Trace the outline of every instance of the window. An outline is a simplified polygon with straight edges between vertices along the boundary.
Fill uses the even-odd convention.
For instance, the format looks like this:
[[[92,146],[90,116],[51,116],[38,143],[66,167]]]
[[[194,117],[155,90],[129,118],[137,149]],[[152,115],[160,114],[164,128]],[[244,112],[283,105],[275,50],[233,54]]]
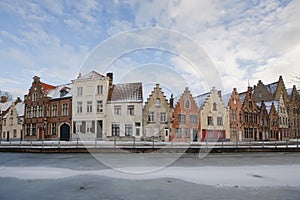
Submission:
[[[185,115],[183,114],[178,114],[178,123],[181,124],[185,124],[186,122]]]
[[[10,115],[13,115],[13,111],[12,109]]]
[[[154,112],[149,112],[148,115],[148,122],[154,122]]]
[[[62,116],[68,116],[68,104],[63,104],[62,107]]]
[[[102,113],[103,111],[103,101],[102,100],[98,100],[97,103],[97,112],[100,113],[98,112]]]
[[[231,111],[232,117],[232,121],[234,121],[235,123],[236,119],[236,110],[232,109]]]
[[[236,132],[236,127],[232,127],[232,138],[235,139],[236,139],[237,131]]]
[[[140,130],[141,122],[135,122],[136,132],[136,136],[140,136]]]
[[[166,123],[166,113],[165,112],[161,112],[160,115],[160,122],[164,123],[165,121]]]
[[[207,121],[208,125],[213,125],[213,117],[212,116],[208,116],[207,120],[208,118],[208,123]]]
[[[32,113],[34,118],[37,117],[37,108],[38,107],[34,106],[32,108]]]
[[[38,111],[39,115],[38,113],[39,117],[44,117],[43,110],[43,106],[39,106]]]
[[[83,88],[82,87],[78,87],[77,90],[77,96],[82,96],[83,94]]]
[[[132,133],[133,129],[132,124],[125,124],[125,136],[132,136]]]
[[[155,105],[158,107],[162,106],[161,105],[161,100],[158,98],[157,97]]]
[[[15,128],[13,131],[13,137],[17,137],[17,130]]]
[[[249,113],[249,122],[252,123],[253,123],[253,114],[251,113]]]
[[[32,135],[35,136],[36,134],[36,124],[32,124]]]
[[[87,112],[90,113],[92,112],[92,101],[87,101]]]
[[[175,134],[177,138],[181,138],[182,136],[182,132],[181,128],[176,128],[175,133]]]
[[[97,85],[97,92],[98,96],[99,94],[103,94],[103,85]]]
[[[223,118],[221,117],[217,117],[217,124],[218,126],[222,126],[223,124]]]
[[[255,112],[253,115],[253,122],[256,123],[257,123],[257,114]]]
[[[86,133],[93,133],[93,126],[91,125],[93,125],[92,122],[93,121],[86,121],[86,129],[87,127]]]
[[[215,103],[213,103],[213,111],[217,111],[217,104]]]
[[[56,135],[56,123],[52,123],[52,135]]]
[[[185,101],[185,108],[190,108],[190,101],[191,100],[187,99]]]
[[[52,108],[52,117],[56,117],[57,115],[57,105],[53,105]]]
[[[27,124],[26,127],[26,135],[29,136],[30,136],[30,124]]]
[[[253,107],[252,102],[253,101],[249,100],[249,108],[252,108]]]
[[[244,128],[244,130],[245,138],[249,138],[248,129],[249,128]]]
[[[245,112],[244,115],[244,121],[247,122],[248,122],[248,112]]]
[[[112,124],[112,136],[119,136],[120,134],[120,125],[118,124]]]
[[[31,118],[31,107],[26,107],[26,114],[27,118]]]
[[[185,137],[188,137],[189,139],[190,135],[190,128],[185,128]]]
[[[82,113],[82,102],[77,102],[77,113]]]
[[[134,114],[134,105],[128,105],[127,108],[127,114],[133,116]]]
[[[4,131],[3,133],[3,138],[5,138],[5,134],[6,135]]]
[[[236,100],[234,98],[233,103],[235,106],[236,104]]]
[[[121,115],[121,106],[114,106],[114,114],[117,115]]]
[[[262,97],[262,93],[260,92],[259,91],[258,95],[261,100]]]
[[[3,126],[6,126],[6,119],[3,119]]]
[[[37,101],[38,100],[38,96],[37,93],[33,93],[32,98],[33,101]]]
[[[83,130],[82,122],[81,121],[77,121],[76,123],[75,121],[76,127],[76,133],[81,133],[82,128]]]
[[[190,115],[190,124],[197,124],[197,115]]]

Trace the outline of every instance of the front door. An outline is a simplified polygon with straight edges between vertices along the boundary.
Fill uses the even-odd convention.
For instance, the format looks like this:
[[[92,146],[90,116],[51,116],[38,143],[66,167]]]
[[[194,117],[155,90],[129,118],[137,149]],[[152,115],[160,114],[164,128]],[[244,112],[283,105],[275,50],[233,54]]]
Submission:
[[[193,131],[193,142],[197,142],[198,140],[198,136],[197,129],[194,128]]]
[[[68,124],[64,123],[65,124],[61,125],[60,130],[60,140],[65,141],[69,141],[70,139],[70,126]]]
[[[43,132],[42,128],[39,128],[39,139],[42,140],[43,138]]]
[[[97,138],[101,138],[102,140],[103,132],[103,121],[102,120],[98,120],[97,123]]]
[[[7,141],[11,140],[10,139],[9,135],[10,137],[9,132],[9,131],[7,131]]]

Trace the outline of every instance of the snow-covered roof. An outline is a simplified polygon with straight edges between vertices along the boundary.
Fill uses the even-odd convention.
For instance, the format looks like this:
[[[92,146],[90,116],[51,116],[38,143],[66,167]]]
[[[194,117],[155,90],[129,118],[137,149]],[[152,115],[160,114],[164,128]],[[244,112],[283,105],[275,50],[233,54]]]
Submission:
[[[73,84],[69,83],[70,84],[66,84],[58,86],[54,89],[49,92],[48,96],[52,98],[50,99],[54,99],[65,98],[72,97],[73,92],[72,88],[73,90]]]
[[[272,94],[274,95],[277,89],[278,85],[279,82],[276,82],[266,85],[267,88],[271,93]]]
[[[109,91],[108,100],[110,102],[143,102],[142,85],[141,81],[137,83],[132,83],[116,84],[112,85],[112,86]]]
[[[286,90],[288,95],[291,96],[293,89],[294,88],[289,88]]]
[[[92,71],[87,74],[81,76],[77,78],[77,80],[90,79],[104,78],[105,76],[102,75],[95,71]]]
[[[277,100],[273,100],[275,101],[264,102],[267,110],[269,114],[271,107],[272,103],[274,103],[274,105],[277,112],[278,110],[279,101]]]
[[[245,98],[247,94],[247,92],[242,92],[244,93],[239,93],[240,99],[241,102],[244,103]]]
[[[196,103],[200,110],[202,108],[205,103],[207,98],[210,96],[210,92],[208,92],[203,94],[202,94],[195,97],[194,98],[194,99]]]
[[[228,107],[229,102],[231,98],[232,93],[230,93],[222,95],[222,101],[225,107]]]
[[[25,104],[24,102],[21,102],[16,105],[16,109],[18,116],[24,116]]]
[[[7,101],[9,102],[1,103],[0,104],[0,110],[1,112],[4,111],[8,110],[13,103],[13,101]]]

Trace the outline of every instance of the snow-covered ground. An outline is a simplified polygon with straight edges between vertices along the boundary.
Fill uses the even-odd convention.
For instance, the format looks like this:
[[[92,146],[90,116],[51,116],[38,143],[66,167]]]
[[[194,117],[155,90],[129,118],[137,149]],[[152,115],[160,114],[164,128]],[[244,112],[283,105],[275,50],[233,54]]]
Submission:
[[[170,199],[203,199],[241,199],[300,199],[300,153],[256,153],[222,154],[209,154],[201,160],[197,154],[183,154],[174,162],[162,167],[159,163],[163,163],[171,154],[99,154],[95,155],[87,154],[34,154],[0,153],[0,199],[14,199],[18,193],[25,199],[37,199],[44,192],[48,194],[42,199],[51,199],[56,195],[61,199]],[[108,163],[117,166],[112,168]]]

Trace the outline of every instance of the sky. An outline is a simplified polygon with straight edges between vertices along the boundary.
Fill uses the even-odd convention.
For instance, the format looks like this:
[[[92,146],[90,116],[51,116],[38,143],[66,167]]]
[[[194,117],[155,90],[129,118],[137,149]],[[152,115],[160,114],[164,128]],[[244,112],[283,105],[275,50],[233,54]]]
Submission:
[[[23,98],[30,88],[33,76],[38,75],[43,82],[54,85],[60,85],[75,80],[79,73],[86,73],[90,70],[95,70],[102,74],[114,72],[114,83],[142,81],[144,86],[144,98],[148,96],[155,83],[160,83],[167,95],[182,93],[185,87],[189,87],[195,96],[208,91],[213,86],[227,94],[235,87],[241,92],[245,91],[249,83],[252,87],[259,79],[266,83],[276,82],[281,74],[288,89],[295,84],[300,85],[294,78],[300,74],[300,1],[284,0],[247,1],[227,0],[191,0],[187,1],[177,0],[126,1],[68,0],[51,0],[29,1],[0,0],[0,90],[12,93],[14,97],[19,96]]]

